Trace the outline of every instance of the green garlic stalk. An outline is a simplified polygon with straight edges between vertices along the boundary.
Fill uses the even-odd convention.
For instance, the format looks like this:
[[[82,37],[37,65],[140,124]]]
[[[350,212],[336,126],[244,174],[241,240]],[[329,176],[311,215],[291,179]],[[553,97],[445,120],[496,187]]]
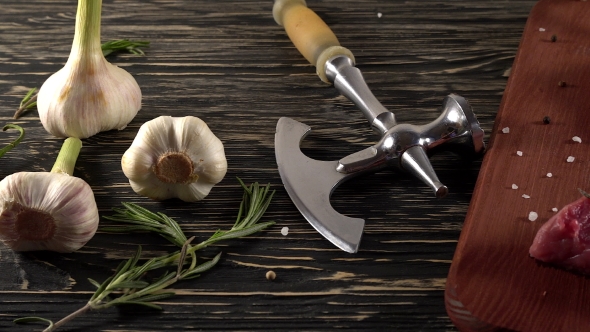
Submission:
[[[70,55],[64,67],[48,78],[39,91],[37,99],[37,105],[40,119],[45,129],[50,133],[58,137],[68,137],[87,138],[100,132],[114,129],[123,130],[135,116],[141,107],[142,94],[137,82],[127,71],[109,63],[104,56],[100,42],[100,32],[102,0],[79,0],[76,20],[75,33]]]

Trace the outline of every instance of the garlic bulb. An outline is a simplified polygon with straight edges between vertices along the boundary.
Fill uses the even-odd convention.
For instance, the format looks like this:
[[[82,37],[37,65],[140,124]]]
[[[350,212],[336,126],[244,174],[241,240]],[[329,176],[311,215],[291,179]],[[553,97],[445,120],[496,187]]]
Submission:
[[[141,107],[141,91],[135,79],[126,71],[108,62],[103,55],[100,42],[100,27],[102,0],[79,0],[76,21],[75,34],[70,55],[64,67],[48,78],[39,91],[37,103],[40,119],[45,129],[50,133],[58,137],[66,137],[87,138],[99,132],[115,129],[124,129],[135,116]]]
[[[98,211],[92,190],[88,184],[81,179],[71,176],[76,158],[81,147],[81,140],[69,138],[64,144],[51,172],[21,172],[10,175],[0,181],[0,240],[16,251],[25,251],[48,250],[60,252],[72,252],[79,249],[91,239],[97,230],[99,219]]]
[[[189,116],[180,118],[167,116],[161,116],[142,125],[130,147],[124,154],[121,162],[123,171],[130,183],[134,191],[141,195],[158,200],[177,198],[189,202],[197,201],[206,197],[214,185],[223,179],[227,170],[227,163],[222,142],[214,135],[204,121],[196,117]]]

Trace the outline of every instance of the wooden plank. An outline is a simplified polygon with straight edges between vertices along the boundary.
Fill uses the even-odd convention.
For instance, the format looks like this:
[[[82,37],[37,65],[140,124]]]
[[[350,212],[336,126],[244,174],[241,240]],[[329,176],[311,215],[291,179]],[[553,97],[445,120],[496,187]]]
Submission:
[[[455,330],[445,311],[443,293],[446,278],[481,162],[463,163],[451,155],[437,155],[432,160],[440,178],[451,189],[447,199],[433,200],[430,190],[411,177],[390,170],[352,180],[338,189],[332,203],[340,213],[368,219],[359,254],[351,256],[330,244],[302,218],[283,189],[274,158],[274,131],[279,116],[290,116],[311,126],[314,132],[302,143],[305,151],[314,158],[333,160],[367,147],[377,140],[360,112],[332,87],[322,83],[272,18],[272,1],[236,0],[103,0],[102,41],[123,38],[152,41],[145,57],[121,54],[108,59],[134,75],[143,91],[143,108],[124,131],[102,133],[85,140],[74,175],[82,178],[92,186],[102,216],[127,200],[178,219],[186,233],[200,238],[232,225],[242,193],[235,177],[251,182],[270,183],[277,192],[265,220],[276,220],[277,226],[256,236],[207,249],[200,256],[207,259],[223,250],[220,264],[197,279],[176,285],[179,295],[162,302],[163,313],[123,307],[89,313],[68,324],[71,330],[87,331],[270,330],[363,330],[436,331]],[[453,91],[469,99],[485,131],[490,133],[506,82],[503,74],[512,64],[525,22],[534,0],[500,1],[308,0],[308,4],[333,28],[342,44],[353,51],[367,81],[377,98],[397,115],[399,121],[421,124],[435,119],[444,96]],[[129,257],[140,243],[149,258],[171,249],[165,240],[148,234],[114,236],[100,232],[81,250],[73,254],[41,253],[12,253],[3,247],[0,251],[0,330],[30,330],[30,326],[14,326],[13,318],[34,315],[57,320],[82,306],[90,298],[93,287],[86,279],[106,280],[121,260]],[[142,123],[164,114],[175,116],[195,115],[203,119],[224,143],[229,165],[228,175],[203,202],[189,204],[178,201],[155,202],[134,194],[120,169],[120,159]],[[0,1],[0,122],[12,122],[11,116],[28,88],[39,87],[50,74],[62,67],[69,53],[74,26],[75,0]],[[19,171],[49,171],[62,141],[46,133],[33,110],[17,121],[28,131],[23,143],[0,159],[0,177]],[[270,268],[278,274],[273,283],[263,277]],[[10,141],[11,133],[1,132],[0,146]],[[279,233],[283,226],[289,227],[288,237]]]
[[[554,214],[552,207],[560,208],[580,197],[577,188],[589,188],[590,156],[588,129],[590,125],[590,80],[590,41],[587,37],[590,26],[590,3],[581,1],[542,0],[533,9],[529,17],[491,137],[489,150],[485,157],[447,282],[446,297],[448,311],[452,319],[466,331],[495,328],[523,331],[587,331],[590,325],[590,281],[585,277],[541,264],[529,257],[528,250],[538,229]],[[532,210],[540,216],[536,221],[529,221],[528,215]],[[582,143],[572,141],[573,136],[580,136]],[[545,116],[550,116],[550,124],[542,123]],[[570,156],[576,159],[572,162],[567,162]],[[509,128],[509,133],[504,133],[503,128]],[[512,189],[514,183],[519,189]]]

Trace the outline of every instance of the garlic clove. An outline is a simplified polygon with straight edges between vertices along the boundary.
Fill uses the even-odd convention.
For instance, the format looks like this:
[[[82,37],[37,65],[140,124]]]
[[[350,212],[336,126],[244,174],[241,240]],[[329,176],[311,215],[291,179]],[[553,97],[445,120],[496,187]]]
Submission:
[[[39,91],[37,105],[40,119],[45,129],[50,133],[58,137],[66,137],[87,138],[99,132],[115,129],[122,130],[134,118],[141,107],[141,91],[135,79],[125,70],[109,63],[104,56],[101,49],[100,40],[101,0],[79,0],[76,18],[76,29],[69,58],[64,67],[48,78]]]
[[[176,198],[189,202],[197,201],[206,197],[214,185],[223,179],[227,171],[227,163],[222,142],[214,135],[204,121],[196,117],[178,117],[162,116],[145,123],[141,126],[133,142],[122,158],[121,162],[123,171],[128,179],[133,190],[139,194],[157,200]]]
[[[65,174],[60,174],[45,172],[20,172],[8,176],[0,182],[0,240],[16,251],[25,251],[48,250],[66,253],[77,250],[87,243],[94,235],[98,227],[99,217],[94,195],[89,185],[81,179]]]

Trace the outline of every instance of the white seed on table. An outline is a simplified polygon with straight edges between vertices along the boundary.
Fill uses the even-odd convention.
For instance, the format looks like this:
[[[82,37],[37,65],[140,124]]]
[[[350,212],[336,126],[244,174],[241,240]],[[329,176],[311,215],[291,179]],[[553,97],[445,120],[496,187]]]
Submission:
[[[575,142],[582,143],[582,141],[580,137],[576,136],[572,137],[572,140]]]
[[[518,156],[522,156],[523,154],[523,152],[521,151],[517,151],[516,153]]]
[[[526,199],[529,199],[531,197],[529,195],[525,194],[523,194],[522,197]]]
[[[281,233],[283,236],[287,236],[289,231],[289,228],[288,227],[284,227],[281,229]]]
[[[516,184],[512,184],[512,189],[516,189],[514,190],[518,189],[518,186]]]
[[[558,210],[555,206],[554,208],[552,208],[553,213],[554,212],[558,212]]]
[[[576,157],[570,156],[569,155],[566,161],[569,163],[570,163],[574,162],[575,158]]]
[[[550,172],[545,175],[549,178],[551,178],[553,176],[552,173],[550,173]]]
[[[502,132],[506,134],[509,133],[510,129],[509,131],[509,127],[506,127],[502,129]]]

